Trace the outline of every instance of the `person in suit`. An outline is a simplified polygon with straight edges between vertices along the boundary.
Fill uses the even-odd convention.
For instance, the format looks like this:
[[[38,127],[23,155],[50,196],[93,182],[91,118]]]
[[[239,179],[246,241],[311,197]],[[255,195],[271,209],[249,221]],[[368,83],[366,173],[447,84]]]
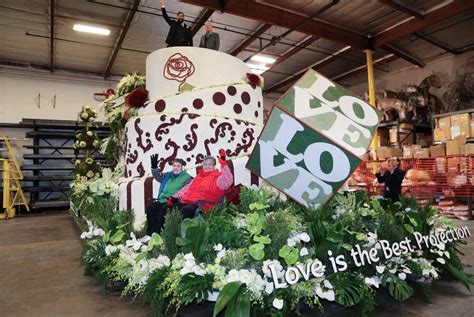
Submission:
[[[384,197],[392,200],[393,203],[399,201],[401,192],[401,185],[405,175],[404,171],[400,169],[400,159],[397,157],[392,157],[387,160],[387,169],[382,176],[382,169],[380,165],[377,168],[377,172],[375,175],[379,183],[385,183],[384,193]]]
[[[215,50],[219,50],[220,41],[219,34],[213,32],[213,27],[212,23],[208,21],[205,24],[206,29],[206,33],[201,37],[200,46],[201,47]]]
[[[166,40],[166,44],[168,44],[168,47],[181,46],[193,46],[193,37],[190,26],[184,23],[185,16],[183,12],[177,12],[177,20],[172,20],[168,15],[165,8],[166,0],[160,0],[162,8],[162,13],[165,20],[170,27]]]

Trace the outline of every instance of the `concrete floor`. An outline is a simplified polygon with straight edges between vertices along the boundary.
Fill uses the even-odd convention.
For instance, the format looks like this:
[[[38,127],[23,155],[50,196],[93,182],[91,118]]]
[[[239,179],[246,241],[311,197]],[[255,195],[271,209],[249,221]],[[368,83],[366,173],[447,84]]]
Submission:
[[[94,284],[91,278],[83,275],[83,268],[80,264],[80,256],[82,245],[75,224],[69,214],[47,214],[43,215],[24,216],[0,222],[0,265],[2,273],[0,277],[0,317],[19,316],[131,316],[138,317],[152,315],[148,305],[125,298],[120,298],[118,293],[105,295],[101,286]],[[462,285],[454,281],[438,281],[434,286],[432,303],[427,304],[416,298],[402,303],[396,303],[391,300],[380,302],[375,316],[416,316],[463,317],[474,316],[474,295],[469,293]],[[467,246],[463,248],[466,255],[464,262],[474,266],[474,237],[469,237]],[[474,235],[474,221],[460,223],[457,225],[468,225]],[[471,266],[467,271],[474,275],[474,270]],[[192,316],[183,312],[183,315]]]

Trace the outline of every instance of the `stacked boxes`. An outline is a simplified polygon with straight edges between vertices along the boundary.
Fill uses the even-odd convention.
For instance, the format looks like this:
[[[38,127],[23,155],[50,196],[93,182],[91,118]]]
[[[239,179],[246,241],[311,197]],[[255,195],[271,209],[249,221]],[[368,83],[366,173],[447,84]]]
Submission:
[[[447,141],[456,139],[458,137],[466,137],[464,138],[474,137],[474,114],[465,113],[463,114],[457,114],[449,116],[443,117],[438,118],[436,122],[436,127],[434,130],[434,141]]]

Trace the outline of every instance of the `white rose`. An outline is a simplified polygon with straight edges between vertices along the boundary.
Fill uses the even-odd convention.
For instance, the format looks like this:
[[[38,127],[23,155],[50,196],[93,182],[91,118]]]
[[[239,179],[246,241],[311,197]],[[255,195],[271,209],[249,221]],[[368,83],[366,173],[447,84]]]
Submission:
[[[309,242],[310,241],[310,237],[306,232],[302,232],[304,233],[300,234],[300,236],[299,236],[301,240],[305,242]]]
[[[239,281],[240,277],[239,279],[239,272],[235,269],[231,269],[233,270],[230,270],[227,276],[228,283],[229,282]]]
[[[292,238],[291,239],[287,239],[287,245],[291,247],[294,247],[296,244],[295,240]]]
[[[279,310],[281,310],[283,307],[284,301],[281,299],[275,298],[273,301],[272,305]]]
[[[215,245],[214,248],[215,251],[221,251],[223,248],[222,244],[218,243],[220,244]]]
[[[385,266],[381,265],[383,266],[376,266],[376,271],[380,274],[382,274],[384,272],[385,268]]]
[[[303,247],[300,251],[300,256],[305,256],[309,254],[308,249],[305,247]]]
[[[398,276],[401,280],[405,280],[406,278],[406,274],[402,272],[398,274]]]
[[[274,290],[274,284],[271,282],[267,283],[266,282],[265,290],[266,294],[271,294]]]

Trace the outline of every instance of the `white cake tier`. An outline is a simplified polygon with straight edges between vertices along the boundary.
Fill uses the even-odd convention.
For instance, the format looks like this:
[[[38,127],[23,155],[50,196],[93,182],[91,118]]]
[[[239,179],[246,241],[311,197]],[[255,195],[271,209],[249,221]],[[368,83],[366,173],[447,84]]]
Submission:
[[[125,153],[126,177],[141,177],[150,171],[150,154],[159,154],[159,166],[163,171],[171,170],[172,161],[176,158],[180,158],[188,162],[188,167],[192,167],[202,162],[202,158],[207,155],[217,156],[219,149],[224,149],[230,158],[237,157],[250,154],[263,127],[249,122],[236,119],[217,118],[188,113],[177,115],[156,114],[133,118],[127,122],[125,129]]]
[[[250,68],[241,60],[228,54],[213,50],[203,48],[191,47],[171,47],[155,51],[148,55],[146,62],[146,84],[150,100],[155,100],[177,94],[185,90],[208,88],[214,86],[220,86],[246,82],[246,73],[250,73]]]
[[[130,180],[119,185],[119,210],[133,210],[135,221],[141,224],[146,216],[146,208],[158,194],[160,183],[153,179],[151,176]],[[234,185],[238,185],[240,184],[249,187],[255,186],[260,187],[264,181],[252,173],[245,167],[248,160],[247,156],[246,156],[229,161],[229,166],[234,176]],[[196,174],[196,168],[186,168],[189,174],[194,177]]]
[[[225,117],[235,119],[244,120],[259,125],[263,125],[263,101],[261,88],[247,84],[235,84],[188,92],[176,95],[163,99],[153,100],[143,108],[139,109],[139,116],[160,113],[179,114],[177,113],[186,112],[217,117]]]

